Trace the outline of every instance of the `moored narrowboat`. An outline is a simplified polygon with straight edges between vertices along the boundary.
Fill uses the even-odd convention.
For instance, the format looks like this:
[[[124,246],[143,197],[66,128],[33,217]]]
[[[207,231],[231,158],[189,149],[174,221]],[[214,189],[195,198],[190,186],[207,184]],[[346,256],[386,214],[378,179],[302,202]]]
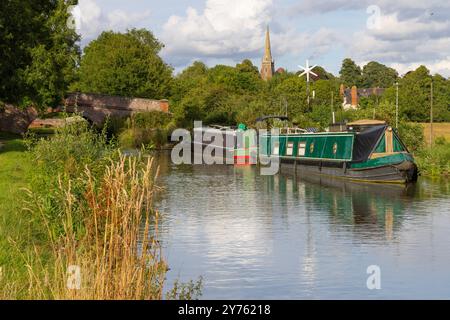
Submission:
[[[365,120],[347,124],[346,132],[297,133],[290,130],[282,130],[279,135],[266,134],[261,137],[260,150],[261,157],[279,156],[281,167],[290,167],[300,174],[321,174],[361,181],[384,183],[406,183],[418,181],[418,170],[413,158],[405,145],[401,140],[396,130],[381,121]]]
[[[244,124],[240,124],[236,127],[232,127],[216,125],[205,127],[194,128],[194,138],[192,142],[192,152],[202,157],[204,162],[206,159],[208,163],[212,163],[220,159],[224,160],[223,163],[237,165],[250,165],[257,164],[257,154],[258,150],[257,139],[257,133],[253,130],[248,130]]]

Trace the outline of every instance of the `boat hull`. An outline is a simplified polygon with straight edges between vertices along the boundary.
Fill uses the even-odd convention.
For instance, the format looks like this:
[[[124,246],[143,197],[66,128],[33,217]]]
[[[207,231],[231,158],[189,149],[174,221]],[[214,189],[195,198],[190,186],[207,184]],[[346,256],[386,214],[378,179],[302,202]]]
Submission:
[[[348,168],[347,164],[335,163],[317,163],[286,159],[280,159],[280,169],[293,171],[298,175],[318,174],[359,181],[378,183],[401,183],[399,184],[409,183],[417,181],[418,173],[417,166],[412,162],[407,160],[400,163],[357,169]]]

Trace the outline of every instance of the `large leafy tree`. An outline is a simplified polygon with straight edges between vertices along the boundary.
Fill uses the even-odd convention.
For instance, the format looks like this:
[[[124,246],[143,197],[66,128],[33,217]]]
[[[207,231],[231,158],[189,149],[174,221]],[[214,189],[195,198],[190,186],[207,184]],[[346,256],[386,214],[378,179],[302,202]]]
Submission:
[[[450,121],[450,108],[449,104],[450,98],[450,81],[439,75],[431,75],[430,71],[425,66],[421,66],[415,70],[408,72],[403,78],[399,79],[399,96],[400,118],[410,121],[417,121],[422,122],[430,120],[431,96],[431,83],[433,82],[434,93],[433,100],[434,121]],[[389,102],[395,107],[395,101],[396,89],[393,85],[385,92],[384,99]]]
[[[433,102],[434,108],[433,106],[434,120],[437,121],[441,121],[450,122],[450,81],[438,74],[433,76],[434,101]]]
[[[236,65],[238,87],[245,91],[250,91],[255,92],[260,90],[263,84],[261,80],[259,72],[258,67],[254,66],[250,60],[246,59],[241,63]]]
[[[240,122],[251,123],[258,117],[265,114],[267,103],[261,103],[262,98],[268,98],[264,90],[266,84],[260,77],[258,68],[254,66],[250,60],[245,60],[235,66],[218,65],[212,68],[208,68],[202,62],[195,62],[175,77],[172,84],[172,93],[171,100],[177,123],[182,126],[191,127],[194,120],[201,120],[206,124],[221,124],[232,125]]]
[[[73,88],[84,92],[158,99],[169,97],[172,74],[172,68],[164,62],[158,54],[163,46],[150,31],[143,29],[138,30],[134,29],[124,33],[118,33],[110,31],[104,32],[95,40],[90,43],[84,50],[79,71],[79,81]]]
[[[312,100],[313,104],[320,105],[328,105],[331,109],[332,98],[333,100],[333,105],[335,108],[339,107],[342,102],[341,98],[339,94],[339,82],[332,80],[319,80],[314,82],[311,87],[314,92],[315,98]]]
[[[414,71],[407,73],[400,82],[400,104],[401,110],[408,119],[415,121],[423,121],[429,119],[430,102],[431,76],[429,71],[425,66],[421,66]]]
[[[205,87],[207,80],[208,68],[204,63],[196,60],[193,64],[185,69],[173,79],[171,87],[171,102],[177,106],[182,99],[187,95],[189,91],[197,87]]]
[[[210,68],[200,62],[195,62],[175,77],[173,81],[171,103],[178,124],[187,127],[192,126],[193,120],[203,120],[205,124],[235,124],[242,122],[253,126],[257,118],[264,115],[285,114],[287,108],[289,118],[302,126],[327,127],[332,119],[332,102],[338,121],[345,119],[372,118],[375,110],[376,117],[392,122],[395,117],[395,90],[394,83],[398,75],[394,70],[377,63],[370,63],[365,66],[365,79],[372,81],[368,86],[387,87],[386,93],[381,97],[376,96],[360,100],[361,108],[353,113],[342,113],[342,99],[339,93],[341,79],[335,78],[322,69],[318,68],[319,79],[311,83],[311,94],[315,92],[315,98],[311,100],[311,108],[307,109],[306,96],[306,82],[296,74],[288,72],[278,73],[269,81],[265,82],[260,79],[257,68],[247,59],[233,67],[220,65]],[[400,117],[401,123],[409,121],[429,121],[430,101],[430,84],[433,77],[434,89],[434,117],[436,121],[447,121],[450,117],[450,81],[438,75],[432,76],[424,66],[397,80],[400,84]],[[355,74],[348,79],[361,79],[361,69],[349,59],[341,74]]]
[[[348,58],[343,60],[342,66],[340,72],[340,78],[342,83],[348,87],[357,86],[359,87],[361,84],[362,71],[360,67],[351,59]]]
[[[363,67],[362,74],[362,86],[366,88],[376,88],[374,87],[383,88],[387,88],[393,85],[398,78],[398,74],[396,70],[388,67],[384,65],[377,62],[372,61],[367,64]]]
[[[275,103],[275,109],[277,104],[279,105],[279,109],[283,110],[286,104],[288,110],[288,114],[292,119],[302,114],[309,112],[310,110],[307,109],[307,104],[306,81],[302,78],[294,76],[287,79],[278,85],[274,89],[273,95],[273,99]]]
[[[33,104],[41,107],[55,105],[59,103],[69,84],[73,79],[75,70],[79,57],[79,49],[77,45],[78,36],[68,23],[70,14],[68,10],[70,5],[74,5],[78,1],[50,0],[27,1],[15,0],[1,0],[0,6],[0,100],[11,103],[25,105]]]
[[[242,93],[247,92],[255,92],[261,89],[263,82],[260,77],[258,69],[254,66],[250,60],[244,60],[242,63],[238,64],[234,67],[222,65],[218,65],[210,69],[208,73],[208,81],[211,83],[224,85],[230,90],[237,93],[238,92]]]

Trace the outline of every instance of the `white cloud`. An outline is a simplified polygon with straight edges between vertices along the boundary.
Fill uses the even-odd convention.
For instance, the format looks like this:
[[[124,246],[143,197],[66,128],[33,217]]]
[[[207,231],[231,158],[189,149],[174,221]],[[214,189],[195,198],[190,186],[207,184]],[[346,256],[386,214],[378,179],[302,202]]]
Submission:
[[[450,55],[446,59],[438,61],[422,61],[411,63],[392,63],[388,65],[397,70],[401,76],[410,71],[417,69],[419,66],[424,65],[430,70],[433,75],[437,73],[442,75],[448,77],[450,76]]]
[[[450,17],[446,20],[433,20],[432,18],[426,19],[422,16],[413,17],[406,19],[400,19],[398,13],[380,16],[380,28],[371,30],[367,29],[357,32],[351,37],[353,41],[348,43],[349,53],[357,60],[375,60],[395,66],[401,74],[406,72],[422,64],[426,65],[433,72],[441,73],[445,76],[450,76],[450,72],[448,65],[450,62],[448,53],[450,52]]]
[[[367,61],[375,60],[397,68],[403,73],[419,65],[424,64],[430,68],[432,72],[437,72],[450,77],[449,65],[450,39],[450,2],[446,0],[398,0],[394,1],[388,0],[305,0],[291,7],[288,10],[291,15],[319,15],[337,12],[344,17],[350,17],[343,11],[358,10],[365,12],[368,7],[374,5],[379,7],[378,28],[363,28],[346,35],[340,39],[346,49],[346,55],[353,58],[360,63]],[[368,20],[374,17],[372,12],[367,15]]]
[[[270,23],[272,44],[275,59],[303,55],[315,60],[329,54],[336,55],[338,48],[344,48],[345,54],[360,63],[373,60],[398,68],[400,72],[421,64],[426,64],[433,71],[449,77],[450,27],[450,1],[444,0],[368,0],[303,0],[285,10],[282,9],[283,0],[205,0],[203,9],[189,7],[184,15],[172,15],[166,21],[159,36],[166,46],[163,52],[164,57],[177,69],[184,67],[193,61],[200,59],[210,64],[219,63],[233,64],[247,57],[258,62],[262,55],[265,27]],[[93,39],[103,30],[123,31],[129,28],[144,25],[149,12],[115,10],[106,12],[104,7],[100,8],[98,0],[80,0],[74,12],[84,44]],[[379,29],[368,29],[364,23],[359,30],[343,32],[338,19],[353,19],[366,14],[366,9],[373,4],[380,8]],[[327,26],[314,30],[298,29],[302,23],[285,17],[294,14],[298,16],[298,21],[316,15],[330,14]],[[335,29],[330,23],[337,19]]]
[[[398,12],[387,15],[380,15],[379,22],[380,27],[378,29],[368,30],[368,33],[377,38],[384,40],[400,41],[409,40],[414,40],[420,38],[437,38],[448,37],[450,34],[450,20],[438,21],[431,19],[426,20],[419,16],[404,20],[400,20]]]
[[[73,9],[72,14],[74,17],[76,24],[76,30],[84,37],[90,38],[97,35],[101,26],[101,21],[100,21],[102,14],[101,9],[95,1],[89,0],[79,0],[78,5]]]
[[[128,12],[121,10],[115,10],[107,13],[102,10],[95,0],[79,0],[79,4],[72,9],[72,14],[76,24],[77,33],[81,34],[83,45],[94,39],[103,31],[107,30],[120,31],[124,31],[128,28],[132,28],[137,23],[145,19],[150,15],[150,11],[138,12]]]
[[[286,54],[293,54],[298,55],[306,52],[310,52],[310,56],[308,58],[312,59],[317,58],[327,53],[343,40],[341,38],[342,36],[337,32],[328,28],[322,28],[312,33],[307,32],[301,33],[294,29],[290,29],[282,33],[276,34],[273,43],[274,43],[273,47],[276,53],[281,55]]]
[[[260,50],[263,42],[265,27],[271,20],[271,14],[272,0],[207,0],[203,13],[189,6],[184,17],[172,15],[164,26],[162,39],[166,46],[164,54],[173,57],[178,57],[185,62],[193,57],[228,58],[235,56],[253,56],[255,52]]]
[[[402,17],[416,16],[424,12],[428,12],[437,14],[449,9],[450,9],[450,3],[446,0],[429,0],[425,1],[421,0],[398,0],[394,1],[390,0],[305,0],[288,8],[289,12],[292,14],[322,14],[337,11],[360,10],[364,10],[368,7],[374,5],[378,6],[384,14],[399,12]]]
[[[201,12],[193,8],[188,8],[185,16],[171,16],[164,26],[162,40],[167,45],[163,53],[176,67],[184,66],[197,59],[201,59],[210,64],[219,61],[228,61],[228,64],[236,63],[244,58],[261,59],[263,52],[265,28],[272,20],[274,9],[273,0],[207,0],[205,9]],[[311,53],[310,58],[314,58],[330,51],[334,45],[339,42],[339,34],[333,30],[322,28],[313,33],[299,32],[294,27],[284,27],[274,23],[275,28],[271,29],[272,48],[275,58],[287,54],[301,54],[307,51]]]
[[[149,17],[150,15],[150,11],[138,12],[127,12],[120,10],[115,10],[107,14],[108,27],[112,30],[119,31],[127,30],[125,29],[135,27],[135,24]]]

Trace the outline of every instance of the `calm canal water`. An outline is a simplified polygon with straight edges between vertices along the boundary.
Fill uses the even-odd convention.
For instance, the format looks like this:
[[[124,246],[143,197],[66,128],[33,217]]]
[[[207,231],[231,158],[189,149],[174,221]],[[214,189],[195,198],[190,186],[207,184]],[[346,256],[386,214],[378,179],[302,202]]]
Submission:
[[[175,166],[166,155],[160,157],[161,172],[160,183],[166,191],[158,199],[157,206],[163,214],[160,236],[166,258],[171,269],[167,275],[167,287],[171,287],[176,278],[185,281],[202,276],[204,280],[203,299],[297,299],[450,298],[450,182],[421,179],[419,183],[406,188],[401,186],[360,184],[316,177],[296,177],[292,174],[281,174],[274,176],[261,176],[257,167],[209,166]],[[369,290],[365,284],[369,276],[366,272],[369,265],[378,265],[381,269],[381,290]]]

